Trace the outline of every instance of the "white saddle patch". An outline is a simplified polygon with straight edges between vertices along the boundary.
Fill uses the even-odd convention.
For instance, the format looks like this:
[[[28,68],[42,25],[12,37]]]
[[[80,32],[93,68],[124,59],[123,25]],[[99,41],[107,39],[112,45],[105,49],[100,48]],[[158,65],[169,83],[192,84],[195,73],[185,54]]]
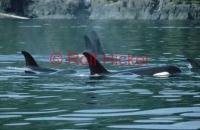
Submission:
[[[152,76],[159,77],[169,77],[170,75],[170,73],[168,72],[159,72],[161,73],[156,73]]]

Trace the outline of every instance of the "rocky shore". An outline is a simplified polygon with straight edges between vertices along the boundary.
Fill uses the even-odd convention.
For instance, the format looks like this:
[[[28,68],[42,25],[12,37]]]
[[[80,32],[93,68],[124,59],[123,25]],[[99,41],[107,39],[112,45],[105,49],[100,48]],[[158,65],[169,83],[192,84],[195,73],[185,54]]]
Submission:
[[[76,18],[83,17],[93,19],[133,19],[154,20],[200,20],[200,4],[197,2],[192,2],[189,0],[187,2],[179,0],[16,0],[0,0],[0,12],[6,13],[10,13],[27,17],[32,18]]]
[[[0,12],[5,13],[11,13],[17,15],[19,15],[31,18],[69,18],[69,19],[73,18],[78,17],[81,15],[89,16],[87,9],[89,8],[89,5],[86,4],[86,0],[0,0]]]
[[[200,6],[199,4],[189,3],[183,3],[185,2],[180,3],[176,3],[170,0],[119,0],[115,2],[110,2],[109,4],[106,2],[102,3],[102,0],[98,0],[101,1],[101,4],[97,4],[95,3],[92,7],[92,9],[90,17],[92,19],[98,19],[96,18],[105,19],[138,19],[159,20],[185,20],[189,20],[200,19]]]

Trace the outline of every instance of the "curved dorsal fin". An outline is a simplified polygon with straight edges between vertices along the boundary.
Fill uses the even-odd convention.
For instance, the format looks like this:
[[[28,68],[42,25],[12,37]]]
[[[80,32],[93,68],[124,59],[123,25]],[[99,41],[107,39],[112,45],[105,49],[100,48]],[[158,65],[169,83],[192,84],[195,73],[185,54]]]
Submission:
[[[93,30],[92,32],[91,30],[91,38],[94,42],[96,49],[96,51],[100,54],[105,54],[103,50],[103,48],[98,35],[97,36],[97,32]]]
[[[84,36],[85,43],[86,49],[90,51],[95,54],[105,54],[101,43],[97,34],[95,31],[92,31],[90,32]]]
[[[84,35],[85,45],[85,46],[88,51],[92,51],[93,52],[94,51],[92,45],[92,44],[88,36],[86,35]]]
[[[34,59],[31,55],[30,53],[29,55],[29,53],[25,51],[21,51],[21,52],[24,56],[26,62],[26,66],[37,67],[39,67],[35,60]]]
[[[103,65],[101,65],[101,63],[91,54],[87,52],[84,52],[83,54],[87,59],[88,62],[91,75],[98,74],[104,74],[109,73],[109,71],[105,69]]]

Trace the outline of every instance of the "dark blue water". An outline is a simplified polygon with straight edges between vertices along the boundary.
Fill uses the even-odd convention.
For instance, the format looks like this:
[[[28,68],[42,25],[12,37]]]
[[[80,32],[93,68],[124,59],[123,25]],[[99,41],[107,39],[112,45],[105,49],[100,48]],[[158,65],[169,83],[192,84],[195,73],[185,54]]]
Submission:
[[[13,129],[18,130],[55,130],[88,129],[164,129],[190,129],[195,130],[200,129],[200,75],[197,73],[193,73],[187,68],[188,64],[185,60],[185,53],[200,60],[200,36],[200,25],[198,21],[190,22],[184,22],[178,21],[174,22],[116,21],[89,21],[67,20],[0,20],[0,129],[5,130],[9,130]],[[83,35],[92,29],[96,30],[104,47],[106,52],[110,54],[130,54],[134,56],[145,56],[149,58],[148,64],[138,65],[128,65],[124,66],[109,64],[104,65],[111,70],[115,71],[143,66],[155,66],[171,64],[175,65],[181,68],[183,72],[181,76],[164,78],[148,77],[137,77],[133,75],[116,75],[100,79],[90,79],[88,67],[75,64],[68,64],[64,61],[60,64],[54,64],[50,63],[49,59],[52,53],[60,53],[64,60],[69,52],[73,52],[80,53],[84,51],[84,44]],[[22,50],[26,50],[32,54],[40,65],[44,67],[56,68],[61,70],[70,69],[74,69],[78,73],[68,74],[51,74],[33,75],[24,73],[24,59],[20,52]]]

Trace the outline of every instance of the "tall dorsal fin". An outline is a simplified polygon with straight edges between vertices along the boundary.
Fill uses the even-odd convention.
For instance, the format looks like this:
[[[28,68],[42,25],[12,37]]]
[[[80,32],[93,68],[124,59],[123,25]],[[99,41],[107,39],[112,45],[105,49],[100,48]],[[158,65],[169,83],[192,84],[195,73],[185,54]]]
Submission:
[[[85,45],[86,49],[89,51],[93,52],[94,54],[93,50],[94,51],[91,41],[87,35],[84,35]]]
[[[83,54],[87,59],[88,62],[91,75],[98,74],[104,74],[109,73],[109,71],[105,69],[103,65],[91,54],[87,52],[84,52]]]
[[[105,54],[103,50],[103,48],[98,35],[97,36],[97,32],[93,30],[92,32],[91,30],[91,38],[94,42],[96,49],[96,51],[100,54]]]
[[[92,31],[90,32],[84,36],[85,43],[86,49],[90,51],[95,54],[105,54],[103,50],[103,48],[98,36],[96,32],[94,31]]]
[[[35,60],[34,59],[31,55],[30,53],[29,55],[29,53],[25,51],[21,51],[21,52],[24,56],[26,62],[26,66],[37,67],[39,67]]]

